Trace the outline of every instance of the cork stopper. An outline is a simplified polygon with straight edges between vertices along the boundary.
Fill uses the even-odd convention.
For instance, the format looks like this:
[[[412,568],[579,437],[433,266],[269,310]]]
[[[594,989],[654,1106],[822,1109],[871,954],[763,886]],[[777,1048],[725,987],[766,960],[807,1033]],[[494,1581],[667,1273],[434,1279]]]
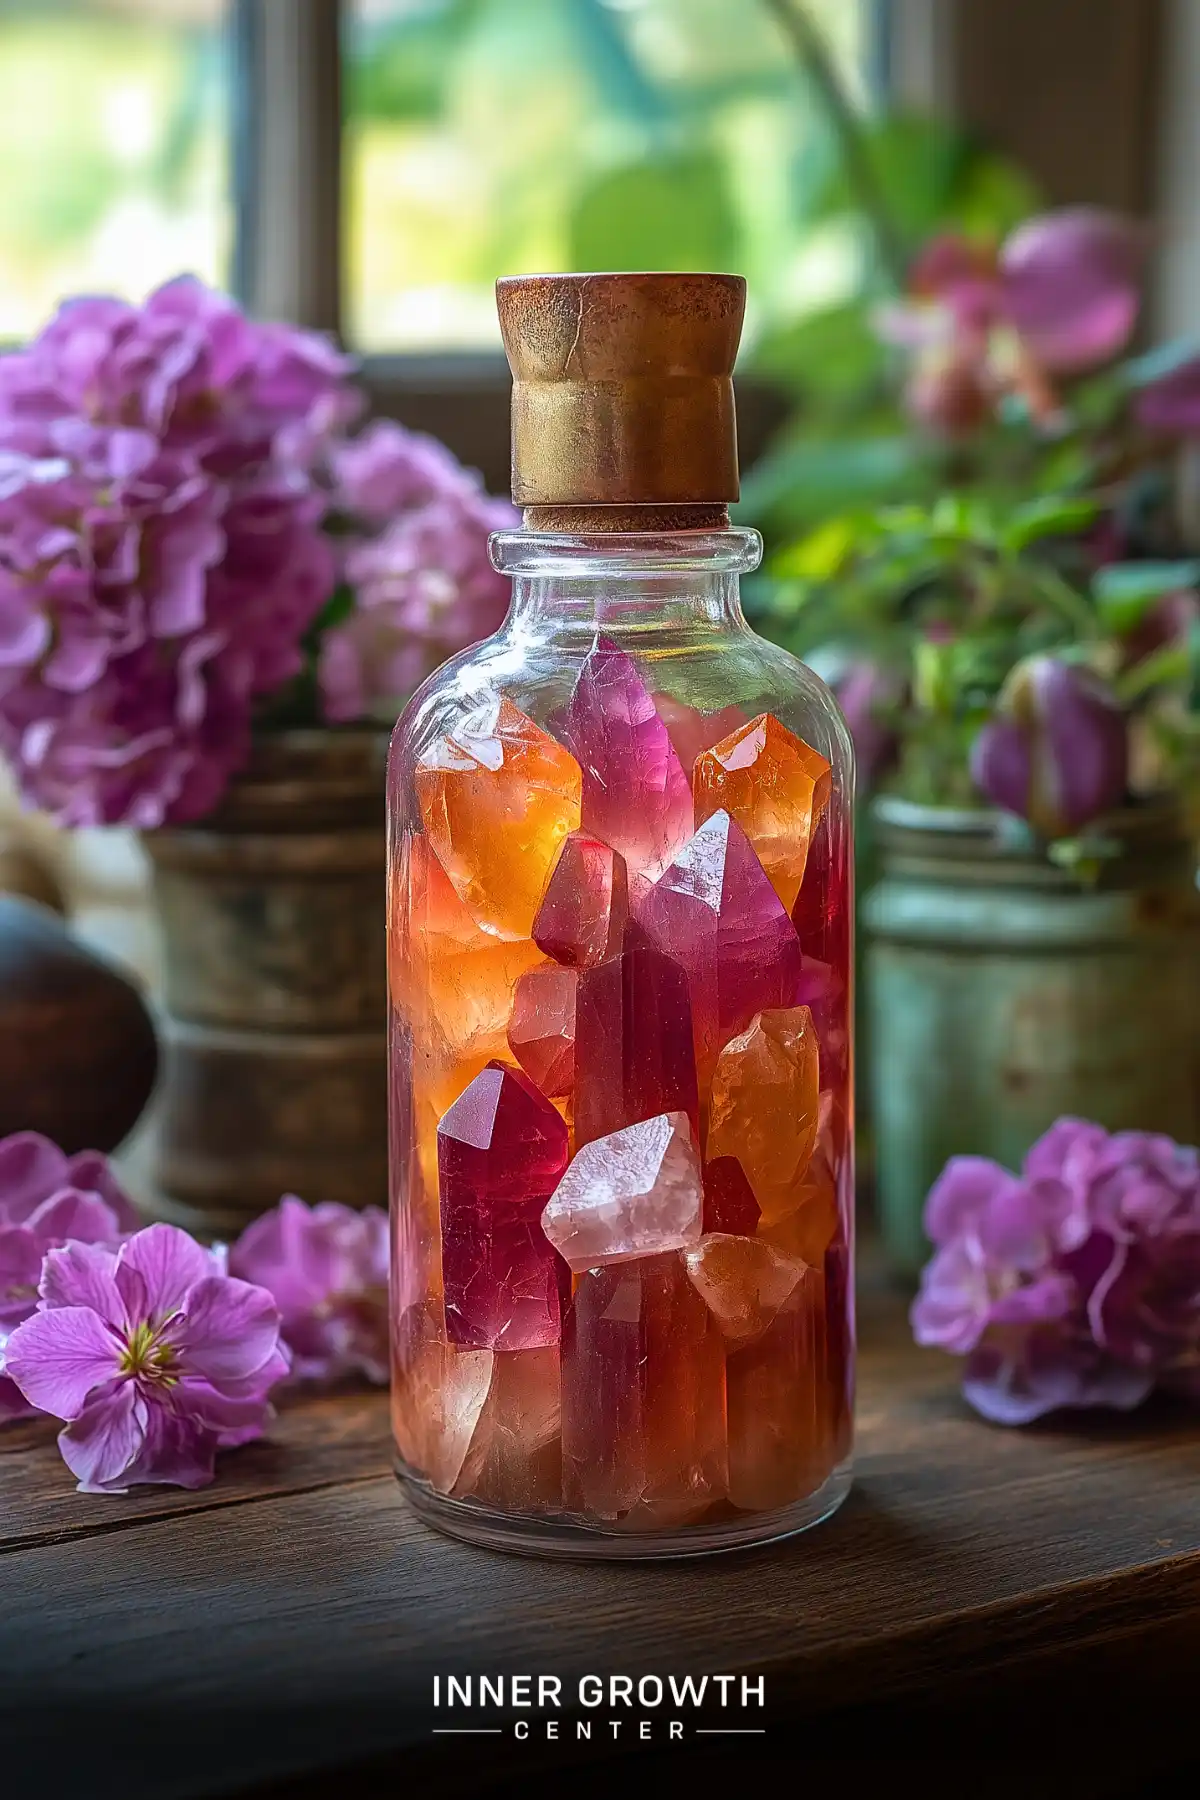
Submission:
[[[535,522],[543,529],[609,529],[706,527],[725,518],[725,507],[739,492],[732,372],[743,320],[746,284],[742,277],[722,274],[616,273],[507,277],[496,283],[502,337],[512,372],[512,498],[517,505],[536,510]]]

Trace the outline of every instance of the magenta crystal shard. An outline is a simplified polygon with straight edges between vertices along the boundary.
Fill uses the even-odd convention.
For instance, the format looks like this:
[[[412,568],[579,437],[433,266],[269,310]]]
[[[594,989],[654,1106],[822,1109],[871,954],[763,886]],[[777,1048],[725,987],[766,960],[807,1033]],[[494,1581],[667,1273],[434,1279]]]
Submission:
[[[594,1270],[581,1276],[564,1325],[562,1387],[563,1480],[566,1504],[600,1519],[617,1519],[630,1528],[666,1526],[694,1519],[726,1494],[727,1468],[724,1399],[724,1343],[719,1327],[689,1280],[679,1254],[672,1253]]]
[[[573,967],[594,966],[620,949],[628,913],[627,874],[623,857],[609,845],[580,831],[567,836],[533,924],[532,937],[538,947],[561,964]]]
[[[692,834],[694,815],[690,783],[664,723],[631,658],[612,640],[600,635],[585,661],[562,719],[562,735],[583,771],[582,827],[616,849],[626,859],[631,877],[653,880],[667,866]]]
[[[493,1063],[478,1074],[444,1115],[437,1130],[445,1320],[448,1342],[461,1347],[512,1350],[536,1348],[559,1341],[563,1301],[570,1292],[568,1270],[540,1229],[541,1212],[568,1165],[568,1133],[561,1116],[524,1073]]]
[[[548,1097],[569,1096],[573,1084],[577,970],[546,965],[526,972],[516,983],[512,1016],[507,1033],[509,1046],[524,1070]]]
[[[588,1143],[576,1155],[542,1215],[543,1230],[576,1274],[601,1265],[682,1249],[697,1242],[701,1234],[703,1194],[700,1165],[686,1113],[666,1113]]]
[[[639,945],[580,975],[576,1005],[574,1130],[577,1147],[658,1114],[679,1111],[687,1113],[698,1141],[698,1095],[693,1043],[693,1028],[687,978],[679,964],[649,945]]]
[[[743,831],[725,811],[718,811],[700,828],[638,906],[637,923],[658,948],[681,964],[688,976],[698,1057],[703,1074],[709,1070],[720,1047],[762,1009],[792,1006],[801,977],[802,957],[797,932]]]

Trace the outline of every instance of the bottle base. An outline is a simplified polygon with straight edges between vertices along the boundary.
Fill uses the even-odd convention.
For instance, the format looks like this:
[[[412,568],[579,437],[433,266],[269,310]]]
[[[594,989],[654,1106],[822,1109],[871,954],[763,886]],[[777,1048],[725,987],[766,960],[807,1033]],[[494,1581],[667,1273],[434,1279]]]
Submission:
[[[545,1559],[585,1561],[674,1560],[736,1551],[789,1538],[823,1523],[839,1509],[852,1485],[853,1458],[840,1462],[818,1489],[799,1501],[771,1512],[739,1513],[673,1529],[642,1532],[606,1526],[563,1515],[509,1515],[472,1500],[453,1498],[439,1492],[423,1477],[398,1458],[395,1472],[413,1510],[424,1523],[452,1537],[491,1549]]]

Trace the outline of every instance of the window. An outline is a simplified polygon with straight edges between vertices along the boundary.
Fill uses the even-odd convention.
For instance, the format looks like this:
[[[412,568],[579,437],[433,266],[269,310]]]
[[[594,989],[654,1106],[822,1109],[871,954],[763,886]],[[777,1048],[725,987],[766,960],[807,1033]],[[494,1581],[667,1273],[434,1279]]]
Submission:
[[[0,341],[18,338],[39,327],[65,293],[106,291],[136,297],[185,267],[221,284],[231,278],[230,67],[226,0],[0,0]]]
[[[806,224],[806,205],[828,173],[829,140],[781,26],[766,0],[346,0],[343,24],[345,60],[345,307],[348,338],[366,351],[404,352],[499,348],[492,288],[497,274],[556,269],[736,267],[750,278],[753,326],[791,312],[842,279],[848,248]],[[841,67],[861,93],[868,9],[850,0],[808,0]]]

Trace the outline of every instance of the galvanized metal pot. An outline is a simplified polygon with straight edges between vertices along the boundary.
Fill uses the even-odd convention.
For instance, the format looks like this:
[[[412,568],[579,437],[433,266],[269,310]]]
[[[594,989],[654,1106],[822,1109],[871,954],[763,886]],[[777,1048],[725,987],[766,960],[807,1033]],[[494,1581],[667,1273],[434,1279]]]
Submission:
[[[875,802],[873,824],[881,878],[863,901],[867,1017],[866,1056],[881,1224],[889,1256],[899,1272],[914,1274],[929,1254],[920,1223],[924,1197],[949,1155],[982,1154],[1016,1169],[1032,1141],[1062,1113],[1088,1117],[1110,1128],[1162,1130],[1187,1143],[1200,1142],[1200,915],[1193,846],[1170,812],[1132,810],[1111,823],[1125,850],[1090,885],[1033,852],[1006,843],[993,813],[931,809],[885,797]]]
[[[230,1235],[291,1190],[310,1200],[386,1204],[387,1170],[384,777],[387,738],[375,732],[294,731],[263,736],[217,812],[197,826],[146,834],[164,943],[164,1067],[158,1104],[157,1181],[160,1213],[208,1234]]]

